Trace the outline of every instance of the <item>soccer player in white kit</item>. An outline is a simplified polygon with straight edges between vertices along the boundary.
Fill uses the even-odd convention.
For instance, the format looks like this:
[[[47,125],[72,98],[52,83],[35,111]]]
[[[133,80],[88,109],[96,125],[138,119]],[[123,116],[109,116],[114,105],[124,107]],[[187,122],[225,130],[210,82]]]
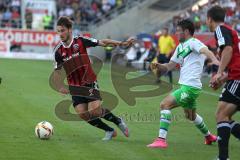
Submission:
[[[194,26],[192,22],[188,20],[183,20],[178,23],[177,28],[176,34],[180,42],[175,51],[169,63],[162,64],[156,63],[152,63],[151,67],[157,69],[162,72],[165,73],[175,68],[178,63],[180,66],[180,76],[179,80],[180,88],[174,91],[163,100],[160,105],[161,111],[159,135],[154,141],[154,142],[148,145],[148,147],[153,148],[166,148],[168,145],[166,140],[169,126],[171,122],[171,109],[181,106],[183,108],[186,118],[193,122],[196,126],[202,133],[205,137],[205,144],[210,145],[218,139],[215,135],[211,134],[208,128],[204,122],[202,117],[196,113],[196,100],[199,95],[201,91],[202,85],[201,80],[201,76],[203,69],[204,64],[206,57],[210,59],[213,64],[219,64],[219,62],[214,55],[202,42],[197,39],[193,37],[194,31]]]

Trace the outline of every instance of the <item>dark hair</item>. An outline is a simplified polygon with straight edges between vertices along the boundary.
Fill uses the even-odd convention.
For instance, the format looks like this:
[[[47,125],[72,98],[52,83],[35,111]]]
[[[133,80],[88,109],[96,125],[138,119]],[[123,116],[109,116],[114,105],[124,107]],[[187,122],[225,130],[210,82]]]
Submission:
[[[207,13],[207,17],[211,17],[210,18],[214,20],[212,21],[219,22],[224,22],[225,17],[225,13],[226,13],[224,9],[222,7],[218,6],[213,6],[213,7],[209,9]]]
[[[65,26],[66,28],[71,29],[73,24],[72,20],[68,17],[66,16],[62,16],[58,18],[60,19],[57,20],[57,26]]]
[[[183,20],[182,20],[178,22],[177,26],[181,27],[183,31],[187,29],[191,35],[193,35],[195,30],[193,22],[187,19]]]
[[[169,31],[168,27],[167,28],[166,26],[162,29],[165,30],[168,32]]]

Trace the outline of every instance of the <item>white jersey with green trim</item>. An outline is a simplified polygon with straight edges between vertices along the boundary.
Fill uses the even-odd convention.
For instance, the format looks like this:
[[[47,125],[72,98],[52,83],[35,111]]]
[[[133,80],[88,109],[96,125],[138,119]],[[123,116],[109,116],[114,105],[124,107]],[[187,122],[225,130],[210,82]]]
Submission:
[[[206,57],[205,55],[199,53],[202,48],[206,47],[202,42],[195,38],[191,38],[186,41],[182,43],[179,44],[176,49],[173,56],[172,55],[171,61],[180,64],[180,73],[179,84],[187,85],[201,89],[202,88],[201,77],[201,76],[203,69],[204,64]]]

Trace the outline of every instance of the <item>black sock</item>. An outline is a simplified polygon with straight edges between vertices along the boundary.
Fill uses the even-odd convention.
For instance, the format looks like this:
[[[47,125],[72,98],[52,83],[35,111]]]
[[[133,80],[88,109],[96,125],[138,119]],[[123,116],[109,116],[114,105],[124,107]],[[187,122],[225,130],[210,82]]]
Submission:
[[[231,121],[230,123],[231,127],[231,131],[232,135],[235,135],[233,136],[240,140],[240,124],[239,123],[235,121]]]
[[[105,131],[113,131],[114,129],[110,127],[99,118],[93,118],[92,120],[88,121],[88,123],[95,127],[99,128]]]
[[[228,147],[230,135],[231,130],[229,122],[222,121],[217,124],[218,140],[219,155],[219,159],[222,160],[227,160],[228,156]]]
[[[108,121],[112,122],[117,125],[119,125],[121,123],[121,119],[113,114],[107,109],[103,109],[103,118]]]

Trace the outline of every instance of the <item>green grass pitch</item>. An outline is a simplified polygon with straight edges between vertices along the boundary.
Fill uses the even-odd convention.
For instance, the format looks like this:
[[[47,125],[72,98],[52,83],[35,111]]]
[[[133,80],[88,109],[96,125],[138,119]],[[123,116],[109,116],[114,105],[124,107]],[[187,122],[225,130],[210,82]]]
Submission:
[[[54,111],[56,104],[63,99],[67,99],[70,97],[64,97],[52,90],[48,83],[48,79],[53,67],[52,62],[48,61],[16,60],[0,59],[0,77],[2,77],[2,83],[0,87],[0,160],[41,160],[39,159],[49,160],[150,160],[213,160],[217,153],[217,144],[210,146],[203,145],[203,137],[199,131],[190,123],[184,119],[181,108],[172,111],[175,117],[170,127],[170,131],[168,137],[169,148],[163,150],[159,149],[150,149],[146,147],[158,134],[159,124],[159,103],[164,96],[137,99],[137,103],[135,107],[130,107],[120,99],[118,107],[113,112],[124,117],[130,129],[130,138],[125,138],[118,129],[118,136],[109,142],[104,142],[100,140],[104,136],[104,132],[89,125],[83,122],[73,121],[75,122],[63,121],[57,118]],[[214,116],[218,97],[207,86],[206,80],[204,90],[198,101],[198,110],[213,133],[216,133],[215,119]],[[34,130],[36,124],[45,119],[54,125],[54,136],[49,140],[40,140],[35,137]],[[117,95],[111,84],[109,65],[105,65],[99,74],[98,79],[101,89]],[[239,154],[240,142],[232,137],[231,140],[230,150],[231,160],[239,160]],[[240,120],[239,113],[234,119]],[[117,127],[109,123],[112,126]]]

